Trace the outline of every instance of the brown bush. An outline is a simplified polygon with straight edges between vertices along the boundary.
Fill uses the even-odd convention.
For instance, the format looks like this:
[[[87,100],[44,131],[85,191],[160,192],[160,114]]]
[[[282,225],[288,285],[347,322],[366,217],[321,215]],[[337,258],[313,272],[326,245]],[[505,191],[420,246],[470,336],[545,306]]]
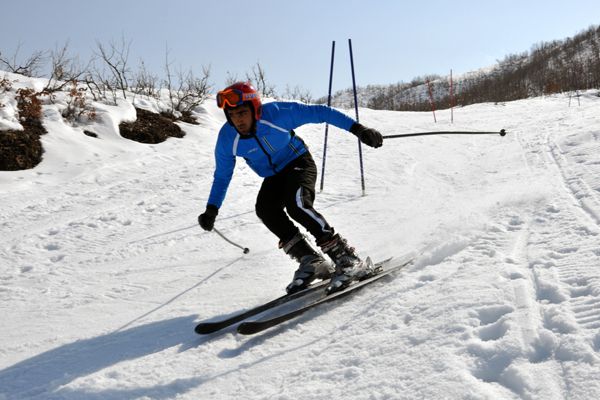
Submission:
[[[122,122],[119,126],[121,136],[138,142],[152,144],[160,143],[171,137],[181,138],[185,135],[181,128],[171,120],[158,114],[145,110],[136,108],[137,118],[135,122]]]
[[[35,121],[42,119],[42,105],[39,97],[40,93],[36,92],[32,89],[28,88],[17,89],[17,105],[19,116],[19,120],[23,123],[31,123],[35,124]]]
[[[4,131],[0,132],[0,170],[11,171],[29,169],[34,167],[41,162],[43,150],[40,139],[40,136],[47,133],[41,122],[42,112],[41,102],[39,98],[40,93],[36,92],[31,89],[18,89],[16,95],[19,121],[23,127],[23,131],[13,130]]]
[[[12,81],[5,77],[4,76],[1,80],[0,78],[0,93],[3,93],[11,90],[12,88]]]
[[[94,108],[87,103],[86,94],[87,89],[83,87],[78,87],[77,82],[72,80],[70,89],[68,92],[67,103],[67,107],[63,110],[62,115],[65,119],[71,122],[78,120],[83,116],[87,117],[88,120],[92,121],[96,119],[96,112]]]
[[[27,122],[23,124],[25,130],[21,131],[11,130],[0,132],[0,170],[11,171],[29,169],[34,167],[41,162],[43,150],[40,139],[40,135],[45,134],[46,131],[39,120]]]

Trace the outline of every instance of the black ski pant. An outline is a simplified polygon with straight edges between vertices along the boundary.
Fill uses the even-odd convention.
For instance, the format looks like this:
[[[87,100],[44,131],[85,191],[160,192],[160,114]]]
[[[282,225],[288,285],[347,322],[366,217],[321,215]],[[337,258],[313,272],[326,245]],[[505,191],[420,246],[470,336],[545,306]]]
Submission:
[[[273,176],[265,178],[258,194],[256,204],[256,214],[268,228],[272,232],[279,238],[282,243],[286,243],[299,232],[298,228],[292,221],[290,217],[301,225],[319,241],[329,237],[333,234],[333,229],[321,214],[312,207],[315,197],[315,187],[317,176],[317,168],[311,154],[307,152],[291,162],[281,171]]]

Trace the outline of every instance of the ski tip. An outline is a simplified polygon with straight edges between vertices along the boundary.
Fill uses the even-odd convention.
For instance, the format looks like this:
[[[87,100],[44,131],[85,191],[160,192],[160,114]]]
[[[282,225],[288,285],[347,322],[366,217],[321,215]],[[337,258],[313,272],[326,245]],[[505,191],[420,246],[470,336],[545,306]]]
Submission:
[[[198,324],[194,329],[195,333],[198,334],[207,334],[208,332],[203,324]]]
[[[209,334],[214,332],[218,330],[218,328],[216,328],[215,324],[209,323],[199,323],[194,329],[195,333],[200,335]]]

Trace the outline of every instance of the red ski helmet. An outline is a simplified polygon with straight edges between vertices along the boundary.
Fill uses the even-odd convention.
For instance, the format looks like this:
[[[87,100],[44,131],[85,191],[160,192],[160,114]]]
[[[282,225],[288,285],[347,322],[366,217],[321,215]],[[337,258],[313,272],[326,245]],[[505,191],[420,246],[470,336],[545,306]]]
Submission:
[[[248,82],[237,82],[218,92],[216,98],[218,107],[224,109],[227,119],[230,120],[227,112],[227,108],[234,108],[245,103],[249,104],[253,110],[255,121],[257,121],[261,118],[262,106],[260,96],[256,89]]]

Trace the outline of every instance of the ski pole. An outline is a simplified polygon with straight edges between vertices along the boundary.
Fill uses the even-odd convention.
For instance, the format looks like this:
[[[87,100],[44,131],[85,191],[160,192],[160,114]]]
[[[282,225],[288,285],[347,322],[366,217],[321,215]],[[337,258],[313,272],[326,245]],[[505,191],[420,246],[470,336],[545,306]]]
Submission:
[[[245,254],[249,253],[250,249],[246,247],[244,247],[232,241],[225,236],[217,229],[213,227],[213,231],[215,232],[222,238],[226,241],[234,246],[239,248],[242,249],[244,254]]]
[[[350,57],[353,88],[354,101],[356,118],[357,124],[359,121],[357,93],[355,75],[353,57],[352,44],[351,39],[348,39]],[[360,139],[358,141],[359,163],[360,166],[361,180],[362,195],[365,196],[366,192],[365,191],[365,182],[363,161],[362,152],[362,145]]]
[[[324,186],[324,181],[326,161],[327,151],[328,136],[328,132],[329,124],[325,124],[324,145],[323,150],[322,169],[320,186],[320,190],[322,193]],[[332,96],[331,94],[332,90],[333,74],[334,63],[335,47],[335,41],[333,41],[332,44],[331,60],[330,69],[330,73],[328,91],[328,97],[327,106],[330,107],[331,103]]]
[[[505,129],[502,129],[498,132],[473,131],[444,131],[428,132],[414,133],[404,134],[388,135],[384,135],[383,138],[386,139],[398,138],[419,136],[438,135],[457,135],[461,134],[468,135],[487,135],[498,134],[501,136],[505,136],[507,132]]]

